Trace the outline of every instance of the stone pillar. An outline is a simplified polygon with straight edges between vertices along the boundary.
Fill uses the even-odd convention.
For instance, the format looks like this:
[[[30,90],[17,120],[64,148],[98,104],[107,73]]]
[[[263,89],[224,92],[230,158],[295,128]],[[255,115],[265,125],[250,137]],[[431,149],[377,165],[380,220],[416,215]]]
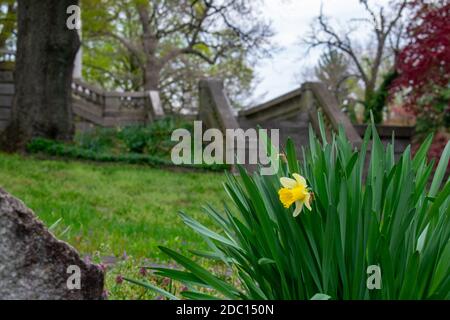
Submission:
[[[82,44],[80,44],[80,46],[77,53],[74,61],[73,78],[74,79],[82,79]],[[78,32],[79,37],[81,42],[82,38],[81,27],[81,16],[80,18],[80,22]]]
[[[74,63],[73,76],[74,79],[82,79],[82,48],[81,45],[76,55]]]
[[[160,98],[159,92],[155,90],[150,90],[152,91],[148,91],[148,98],[150,103],[149,108],[150,106],[150,110],[148,110],[148,118],[151,122],[152,121],[159,118],[164,117],[164,110],[163,110]]]

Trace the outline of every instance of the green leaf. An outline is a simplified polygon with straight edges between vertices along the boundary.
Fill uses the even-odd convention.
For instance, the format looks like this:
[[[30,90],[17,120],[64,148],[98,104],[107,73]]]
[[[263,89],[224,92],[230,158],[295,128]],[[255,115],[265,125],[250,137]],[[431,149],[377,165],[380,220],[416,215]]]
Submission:
[[[179,300],[177,297],[170,293],[147,282],[136,280],[128,278],[124,278],[124,280],[138,285],[153,291],[166,297],[172,300]]]
[[[419,164],[423,162],[426,158],[427,153],[432,143],[433,135],[431,134],[427,136],[427,137],[423,142],[420,147],[417,151],[414,158],[413,163],[413,167],[417,170],[419,166]]]
[[[198,292],[188,291],[183,291],[185,292],[181,292],[181,295],[186,298],[188,299],[195,300],[221,300],[220,298],[216,297],[206,294]]]
[[[205,236],[230,246],[235,246],[235,244],[230,240],[212,231],[195,220],[188,216],[183,213],[179,213],[183,220],[185,222],[184,223],[199,233]]]
[[[331,298],[331,296],[324,294],[320,293],[316,293],[310,300],[330,300]]]
[[[441,156],[440,160],[436,169],[429,193],[429,196],[434,197],[437,193],[440,186],[445,175],[446,169],[447,169],[450,157],[450,141],[448,141],[444,149]]]
[[[288,138],[286,145],[286,154],[290,173],[299,173],[300,171],[298,163],[297,156],[294,143],[293,143],[292,139]]]
[[[262,258],[258,260],[258,264],[260,265],[271,264],[275,264],[276,262],[272,259],[264,258]]]
[[[239,296],[239,291],[235,288],[215,276],[209,271],[203,268],[191,260],[174,251],[164,247],[159,246],[159,249],[169,256],[175,260],[184,267],[206,283],[226,296],[232,299],[237,299]]]

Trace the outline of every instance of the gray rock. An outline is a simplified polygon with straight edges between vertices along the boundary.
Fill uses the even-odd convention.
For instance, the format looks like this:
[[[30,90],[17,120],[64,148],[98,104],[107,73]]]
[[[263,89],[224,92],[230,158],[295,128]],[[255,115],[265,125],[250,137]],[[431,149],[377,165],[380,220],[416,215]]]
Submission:
[[[97,266],[84,262],[74,248],[64,242],[57,240],[26,206],[19,200],[13,197],[0,188],[0,299],[102,299],[104,274]],[[77,290],[76,272],[80,270],[80,286]]]

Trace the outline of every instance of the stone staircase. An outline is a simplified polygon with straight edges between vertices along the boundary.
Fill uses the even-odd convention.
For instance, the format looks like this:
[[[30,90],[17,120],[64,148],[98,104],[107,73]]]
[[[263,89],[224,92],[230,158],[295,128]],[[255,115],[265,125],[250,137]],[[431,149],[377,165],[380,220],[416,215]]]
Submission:
[[[159,99],[159,95],[155,95],[150,92],[110,92],[104,91],[96,87],[85,83],[79,80],[73,80],[72,87],[72,106],[76,124],[77,131],[84,131],[96,126],[103,127],[120,127],[129,125],[142,124],[148,123],[160,117],[164,116]]]
[[[199,117],[207,128],[218,128],[223,131],[229,128],[238,128],[247,129],[260,127],[264,129],[280,129],[280,141],[285,142],[288,137],[292,138],[298,147],[305,146],[309,138],[309,127],[310,123],[316,133],[319,133],[317,114],[318,111],[322,113],[328,134],[339,129],[340,124],[353,145],[357,147],[361,144],[362,140],[360,135],[345,114],[341,112],[336,101],[324,86],[319,83],[305,83],[300,88],[262,104],[239,112],[235,114],[227,99],[220,81],[211,79],[200,81],[200,104]]]
[[[252,128],[259,126],[267,130],[276,129],[280,129],[280,143],[285,143],[289,137],[295,142],[296,146],[299,151],[301,146],[306,144],[308,140],[308,130],[310,121],[308,113],[302,111],[302,102],[301,100],[303,89],[298,89],[265,103],[255,107],[239,112],[237,119],[240,126],[245,129]]]
[[[257,106],[235,113],[229,103],[220,81],[213,79],[208,79],[200,81],[200,104],[199,117],[205,128],[217,128],[224,132],[229,128],[240,128],[245,130],[250,128],[279,129],[280,147],[282,151],[289,136],[293,141],[298,151],[308,145],[310,124],[317,137],[321,135],[317,116],[319,111],[322,114],[325,126],[326,135],[331,138],[332,132],[337,132],[341,126],[352,145],[356,148],[360,148],[365,129],[365,125],[353,125],[345,114],[341,111],[335,98],[323,84],[310,82],[304,84],[299,88],[281,96]],[[397,159],[411,141],[414,131],[412,127],[379,126],[378,131],[381,139],[384,144],[391,142],[393,132],[396,138],[395,151]],[[252,151],[248,149],[248,143],[245,146],[247,154]],[[254,166],[246,165],[247,169],[253,170]]]
[[[144,92],[109,92],[88,84],[75,78],[72,83],[72,106],[75,122],[76,130],[81,131],[87,130],[96,126],[105,127],[114,127],[148,123],[164,115],[158,92],[154,91]],[[4,130],[10,121],[14,95],[15,91],[14,84],[14,59],[15,53],[10,51],[0,50],[0,133]]]

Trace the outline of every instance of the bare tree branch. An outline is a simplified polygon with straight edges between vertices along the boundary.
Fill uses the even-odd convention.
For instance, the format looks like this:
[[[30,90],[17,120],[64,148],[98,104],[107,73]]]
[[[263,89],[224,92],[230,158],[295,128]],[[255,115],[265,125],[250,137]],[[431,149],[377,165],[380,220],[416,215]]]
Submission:
[[[392,17],[386,12],[384,6],[377,9],[370,5],[368,0],[359,0],[360,3],[368,14],[370,18],[360,18],[352,19],[352,22],[359,22],[370,23],[376,42],[375,47],[375,51],[371,56],[362,58],[354,49],[351,34],[354,31],[349,26],[344,33],[338,33],[332,26],[331,22],[324,16],[322,8],[319,15],[316,20],[317,30],[313,25],[311,34],[303,41],[309,48],[313,48],[323,46],[337,49],[346,54],[353,62],[359,74],[365,85],[366,97],[367,99],[375,89],[376,84],[379,74],[381,65],[388,53],[386,51],[386,45],[391,34],[399,22],[408,0],[404,0],[393,8],[394,11]],[[397,45],[401,39],[397,38]]]

